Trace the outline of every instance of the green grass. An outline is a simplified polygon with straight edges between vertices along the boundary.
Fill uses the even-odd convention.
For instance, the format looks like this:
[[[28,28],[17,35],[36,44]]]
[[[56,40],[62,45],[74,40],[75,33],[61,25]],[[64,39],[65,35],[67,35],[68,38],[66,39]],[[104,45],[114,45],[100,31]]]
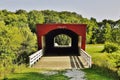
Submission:
[[[100,70],[96,69],[85,69],[84,71],[86,72],[86,76],[87,80],[117,80],[115,79],[110,76],[109,76],[107,72],[105,73],[104,73],[99,69]]]
[[[104,47],[104,45],[102,44],[88,44],[86,47],[86,52],[90,54],[92,56],[92,60],[94,65],[91,67],[93,68],[87,69],[82,70],[86,72],[86,76],[87,80],[119,80],[119,79],[115,77],[114,72],[112,72],[112,71],[107,69],[103,67],[98,66],[96,62],[98,62],[95,60],[103,61],[98,59],[103,59],[99,57],[102,57],[105,53],[102,52],[102,51]]]
[[[42,74],[38,72],[27,72],[29,73],[26,72],[24,73],[15,73],[9,76],[8,79],[9,80],[67,80],[69,79],[61,74],[63,73],[59,73],[54,75],[50,75],[50,76]]]
[[[16,69],[15,73],[9,74],[7,74],[5,78],[7,79],[5,80],[69,80],[68,77],[67,77],[63,75],[63,71],[58,71],[58,73],[53,75],[47,75],[40,73],[47,70],[45,70],[41,69],[43,70],[40,69],[28,68],[21,66],[20,65],[18,69],[17,67],[17,71]]]
[[[102,51],[104,48],[104,44],[87,44],[86,48],[86,52],[88,52],[93,58],[99,55],[101,55]]]

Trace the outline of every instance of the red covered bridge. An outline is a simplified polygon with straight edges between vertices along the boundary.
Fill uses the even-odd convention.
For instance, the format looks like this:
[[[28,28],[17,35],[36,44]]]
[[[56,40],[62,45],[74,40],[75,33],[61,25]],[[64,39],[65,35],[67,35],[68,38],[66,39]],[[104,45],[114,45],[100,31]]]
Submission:
[[[85,50],[86,36],[86,24],[37,24],[36,27],[37,34],[38,46],[39,51],[35,53],[30,56],[29,57],[30,62],[30,66],[32,65],[41,58],[41,60],[35,65],[37,65],[37,68],[42,67],[39,65],[45,65],[41,63],[45,61],[42,61],[42,58],[43,59],[47,57],[49,63],[50,61],[50,56],[52,59],[55,58],[55,60],[53,60],[53,62],[50,62],[55,64],[50,64],[52,65],[56,64],[54,63],[54,61],[60,65],[61,65],[60,60],[61,59],[63,59],[62,63],[63,62],[68,58],[68,62],[70,62],[70,65],[69,64],[65,63],[70,66],[69,67],[70,68],[74,68],[74,67],[78,68],[82,68],[86,66],[89,67],[91,67],[91,59],[90,55],[87,54],[84,50]],[[71,45],[59,45],[55,42],[55,37],[59,35],[62,35],[60,34],[68,36],[70,38],[70,42],[69,44]],[[45,68],[45,66],[44,66],[41,68]],[[55,45],[57,44],[57,46]],[[49,56],[49,60],[48,58]],[[47,64],[46,62],[45,64]],[[59,65],[58,67],[60,67]],[[57,61],[59,62],[56,62]]]

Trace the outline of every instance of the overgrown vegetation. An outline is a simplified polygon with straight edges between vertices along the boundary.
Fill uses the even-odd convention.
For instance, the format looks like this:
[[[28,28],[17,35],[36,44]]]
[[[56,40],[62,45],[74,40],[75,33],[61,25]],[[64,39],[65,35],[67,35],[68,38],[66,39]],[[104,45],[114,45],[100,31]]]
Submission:
[[[4,73],[9,73],[14,72],[14,68],[15,68],[14,66],[22,64],[20,63],[24,63],[28,62],[28,56],[37,50],[37,46],[36,45],[37,43],[36,38],[36,34],[32,33],[28,26],[20,27],[13,25],[14,26],[6,25],[5,24],[3,21],[0,21],[0,76]]]
[[[103,52],[105,52],[109,53],[116,52],[119,48],[118,44],[110,42],[106,42],[104,46],[104,48]]]
[[[95,45],[91,44],[93,45],[87,45],[87,52],[91,54],[89,55],[92,55],[93,65],[91,69],[84,70],[87,72],[87,76],[89,80],[93,80],[96,75],[96,79],[94,80],[104,80],[102,79],[109,80],[119,80],[120,78],[120,72],[119,74],[120,70],[119,72],[120,68],[120,51],[115,52],[110,54],[105,52],[102,52],[103,48],[104,50],[104,45],[102,44]],[[107,78],[104,78],[105,77]]]

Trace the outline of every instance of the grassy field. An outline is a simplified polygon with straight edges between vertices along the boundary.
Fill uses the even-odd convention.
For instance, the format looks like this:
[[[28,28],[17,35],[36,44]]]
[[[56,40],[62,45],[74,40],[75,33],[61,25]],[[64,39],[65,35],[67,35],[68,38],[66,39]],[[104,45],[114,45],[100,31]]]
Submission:
[[[4,80],[69,80],[68,77],[67,77],[63,75],[63,71],[58,71],[58,73],[53,75],[46,75],[41,72],[47,71],[49,70],[42,70],[44,69],[40,70],[41,69],[27,68],[22,66],[18,68],[19,69],[15,71],[15,73],[4,75],[6,76]]]
[[[5,80],[69,80],[68,77],[67,77],[63,75],[63,71],[58,71],[58,74],[47,76],[49,75],[45,75],[40,72],[46,71],[47,70],[43,70],[31,68],[27,68],[23,66],[19,67],[17,67],[15,73],[10,74],[6,75],[5,74],[6,78]],[[89,69],[83,69],[83,70],[86,74],[86,76],[87,80],[119,80],[119,79],[114,77],[113,73],[111,73],[111,71],[106,70],[101,67],[100,67],[93,65],[93,67]],[[99,57],[104,56],[102,55],[107,53],[102,53],[101,51],[103,50],[104,46],[103,44],[91,44],[90,46],[90,44],[86,46],[86,50],[88,54],[89,53],[92,57],[93,64],[96,64],[97,60],[99,60]]]
[[[100,55],[101,55],[102,52],[100,52],[104,49],[104,45],[102,44],[87,44],[86,48],[86,52],[89,53],[92,57],[94,61],[94,58]]]
[[[108,75],[108,72],[104,73],[100,70],[96,69],[86,69],[84,70],[86,73],[87,80],[117,80]]]
[[[90,54],[92,57],[93,64],[94,64],[92,68],[90,69],[85,69],[84,71],[86,72],[86,76],[88,80],[120,80],[117,78],[114,77],[116,76],[112,75],[114,74],[110,72],[112,71],[108,71],[106,68],[106,70],[102,68],[104,67],[99,67],[95,65],[97,61],[96,60],[100,59],[98,58],[104,55],[105,54],[107,54],[102,52],[102,51],[104,47],[104,45],[102,44],[90,44],[86,46],[86,52]]]
[[[25,73],[17,73],[13,74],[8,77],[8,80],[67,80],[69,79],[61,74],[63,73],[59,73],[54,75],[50,75],[50,76],[42,74],[38,72],[25,72],[27,73],[23,72]]]

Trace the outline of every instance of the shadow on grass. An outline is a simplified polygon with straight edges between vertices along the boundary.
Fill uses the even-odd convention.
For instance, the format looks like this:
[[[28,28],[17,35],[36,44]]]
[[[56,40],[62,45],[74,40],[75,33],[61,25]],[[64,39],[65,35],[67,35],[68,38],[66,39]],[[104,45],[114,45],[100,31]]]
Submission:
[[[115,72],[109,69],[104,67],[100,67],[96,65],[93,65],[92,68],[83,70],[87,73],[86,78],[87,76],[88,80],[120,80],[120,76],[119,78],[117,72]]]
[[[7,77],[9,78],[5,80],[68,80],[68,77],[65,76],[60,73],[54,75],[50,75],[50,76],[39,73],[35,72],[31,72],[27,73],[15,73],[10,75],[10,77]]]

